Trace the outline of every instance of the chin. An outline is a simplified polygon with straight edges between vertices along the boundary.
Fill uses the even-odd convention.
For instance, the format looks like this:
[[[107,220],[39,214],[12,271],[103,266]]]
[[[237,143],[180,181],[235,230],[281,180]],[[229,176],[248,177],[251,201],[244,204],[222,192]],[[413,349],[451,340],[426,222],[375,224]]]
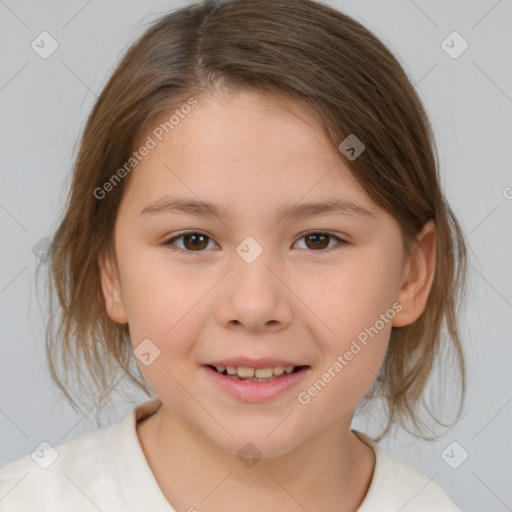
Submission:
[[[249,426],[242,426],[238,429],[231,428],[229,431],[233,437],[225,436],[216,437],[213,441],[221,448],[241,459],[245,457],[263,458],[278,457],[287,454],[300,444],[301,440],[294,437],[293,433],[284,429],[278,433],[275,427],[280,422],[274,422],[272,428],[267,428],[267,425],[259,425],[254,423]]]

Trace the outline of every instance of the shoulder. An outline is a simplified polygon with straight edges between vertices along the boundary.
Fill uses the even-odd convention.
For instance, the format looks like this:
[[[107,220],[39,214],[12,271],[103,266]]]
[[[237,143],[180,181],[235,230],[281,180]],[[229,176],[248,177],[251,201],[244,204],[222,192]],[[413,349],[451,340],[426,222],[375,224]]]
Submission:
[[[90,434],[54,446],[44,441],[30,454],[16,460],[0,469],[0,511],[5,512],[29,511],[34,512],[84,511],[89,510],[144,510],[148,503],[152,510],[169,510],[167,502],[163,502],[137,439],[136,426],[137,421],[155,412],[162,403],[157,399],[134,405],[121,421]]]
[[[429,478],[398,460],[389,455],[383,448],[378,445],[367,435],[359,432],[353,431],[362,441],[370,445],[374,450],[376,458],[374,473],[365,499],[357,512],[372,512],[376,510],[383,512],[400,510],[404,512],[430,512],[434,510],[438,512],[462,512],[448,496],[441,486],[434,481],[437,474]]]
[[[0,511],[5,512],[15,512],[19,511],[44,512],[107,510],[139,511],[143,510],[166,511],[172,510],[160,491],[144,456],[137,437],[136,427],[137,421],[155,412],[162,403],[157,399],[134,405],[121,421],[90,434],[53,446],[48,443],[42,443],[30,454],[15,461],[0,469]]]
[[[83,510],[79,508],[82,502],[84,507],[91,505],[89,495],[97,495],[99,486],[107,488],[112,462],[108,448],[114,440],[121,425],[117,424],[52,447],[48,442],[41,443],[32,453],[14,461],[0,469],[0,507],[2,511],[29,510],[33,511],[52,510]]]

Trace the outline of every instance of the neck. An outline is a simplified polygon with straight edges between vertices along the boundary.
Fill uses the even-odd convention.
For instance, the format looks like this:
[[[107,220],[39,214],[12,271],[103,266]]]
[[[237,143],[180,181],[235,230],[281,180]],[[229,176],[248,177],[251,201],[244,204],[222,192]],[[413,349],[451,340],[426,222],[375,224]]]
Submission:
[[[276,457],[264,457],[244,464],[237,456],[223,449],[200,432],[184,422],[163,404],[156,414],[137,424],[137,431],[145,456],[164,495],[171,505],[178,510],[222,511],[227,512],[243,510],[247,512],[278,508],[287,511],[319,510],[356,511],[366,495],[373,473],[375,458],[373,450],[357,438],[350,430],[351,417],[303,443],[287,453]]]

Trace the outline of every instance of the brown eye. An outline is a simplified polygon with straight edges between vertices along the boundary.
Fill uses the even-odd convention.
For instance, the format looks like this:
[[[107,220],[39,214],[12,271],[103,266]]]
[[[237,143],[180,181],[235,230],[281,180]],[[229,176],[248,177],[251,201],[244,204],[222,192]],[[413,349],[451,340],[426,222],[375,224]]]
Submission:
[[[206,236],[199,234],[189,234],[183,236],[184,246],[189,250],[199,249],[199,250],[203,249],[208,245]]]
[[[302,236],[300,240],[305,240],[305,248],[315,251],[323,251],[329,248],[330,243],[333,239],[338,241],[342,246],[348,243],[334,235],[329,233],[319,232],[312,232]]]
[[[315,249],[325,249],[328,245],[329,239],[329,235],[321,234],[313,234],[305,237],[308,248]]]
[[[180,250],[183,252],[203,252],[203,250],[207,248],[208,244],[211,239],[207,236],[201,233],[197,232],[188,232],[176,236],[172,238],[163,244],[169,246],[172,250]],[[179,240],[182,240],[183,248],[174,243]],[[176,249],[172,246],[178,247]]]

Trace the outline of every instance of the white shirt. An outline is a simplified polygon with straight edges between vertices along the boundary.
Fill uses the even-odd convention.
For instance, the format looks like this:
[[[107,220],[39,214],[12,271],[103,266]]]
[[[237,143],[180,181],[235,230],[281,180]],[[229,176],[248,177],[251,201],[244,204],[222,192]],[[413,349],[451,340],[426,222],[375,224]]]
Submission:
[[[175,512],[163,494],[144,455],[136,430],[136,422],[156,412],[162,402],[157,398],[134,406],[120,422],[92,433],[52,447],[50,445],[17,460],[0,469],[0,511],[5,512],[29,511],[34,512],[136,512]],[[461,512],[447,496],[440,486],[423,475],[395,459],[363,433],[352,431],[364,442],[371,446],[376,456],[375,469],[368,492],[357,512]]]

